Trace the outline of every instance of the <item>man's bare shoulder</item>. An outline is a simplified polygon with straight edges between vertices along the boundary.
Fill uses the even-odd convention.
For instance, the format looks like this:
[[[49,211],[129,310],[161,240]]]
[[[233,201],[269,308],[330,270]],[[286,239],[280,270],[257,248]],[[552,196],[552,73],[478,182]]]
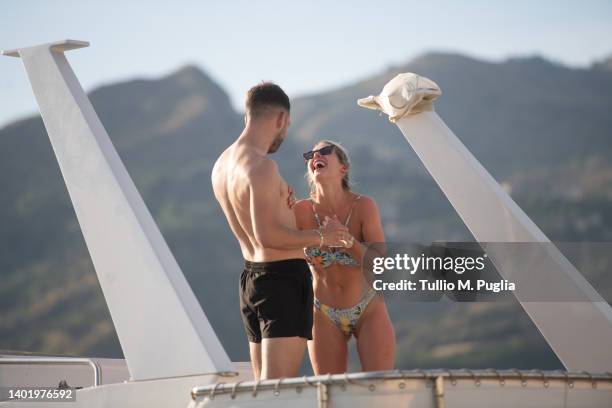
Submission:
[[[261,157],[257,159],[252,161],[250,166],[246,173],[248,178],[253,181],[266,180],[273,180],[279,178],[279,171],[277,163],[273,160],[266,157]]]
[[[218,175],[223,169],[225,165],[226,157],[231,147],[229,147],[219,155],[213,166],[211,173],[211,177],[214,181],[216,175]]]

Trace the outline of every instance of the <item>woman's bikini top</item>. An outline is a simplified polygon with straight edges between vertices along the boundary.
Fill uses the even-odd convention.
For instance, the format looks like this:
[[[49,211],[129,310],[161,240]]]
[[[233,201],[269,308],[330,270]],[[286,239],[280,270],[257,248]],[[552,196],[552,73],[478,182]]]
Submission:
[[[359,262],[352,257],[350,253],[340,250],[335,250],[331,248],[327,251],[318,246],[312,246],[304,249],[307,262],[312,266],[325,268],[336,262],[339,264],[347,266],[358,266]],[[313,213],[319,229],[322,225],[320,219],[315,209],[314,204],[311,199]],[[344,225],[348,226],[354,206],[354,202],[350,210]],[[358,196],[354,201],[356,202],[361,196]]]

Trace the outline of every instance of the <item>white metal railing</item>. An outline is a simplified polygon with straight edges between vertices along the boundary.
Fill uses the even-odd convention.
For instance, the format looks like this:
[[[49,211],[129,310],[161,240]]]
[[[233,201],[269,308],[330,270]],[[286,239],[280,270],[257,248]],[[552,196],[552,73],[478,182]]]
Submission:
[[[507,369],[425,369],[416,369],[412,370],[400,370],[311,376],[231,383],[217,383],[204,386],[194,387],[191,392],[192,400],[202,396],[213,400],[216,395],[227,394],[233,399],[237,393],[249,392],[255,397],[259,391],[272,390],[277,396],[283,388],[319,387],[323,385],[328,387],[335,386],[361,385],[373,392],[376,388],[375,382],[389,380],[422,380],[426,382],[428,388],[433,388],[434,392],[441,391],[443,379],[447,379],[454,386],[458,380],[472,380],[477,387],[481,385],[481,380],[488,380],[493,379],[499,381],[500,386],[504,386],[506,380],[520,380],[522,388],[526,386],[528,380],[541,381],[543,386],[547,389],[550,380],[562,380],[566,382],[568,387],[573,388],[574,382],[581,381],[590,382],[593,389],[597,388],[597,382],[612,382],[612,372],[600,373],[590,373],[585,371],[578,373],[559,370],[552,371]]]
[[[93,371],[93,386],[96,387],[101,384],[101,370],[99,364],[95,361],[89,358],[54,357],[0,357],[0,365],[87,365],[91,367]]]

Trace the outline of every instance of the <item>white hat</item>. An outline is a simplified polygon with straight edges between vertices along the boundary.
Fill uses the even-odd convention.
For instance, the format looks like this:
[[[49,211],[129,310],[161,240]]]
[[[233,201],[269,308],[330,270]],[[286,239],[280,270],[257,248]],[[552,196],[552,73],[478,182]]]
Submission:
[[[415,114],[420,112],[433,110],[433,106],[432,102],[442,94],[441,90],[437,84],[431,80],[413,73],[404,73],[396,76],[385,85],[380,95],[363,98],[358,100],[358,105],[369,109],[380,110],[389,115],[390,122],[395,122],[406,115]]]

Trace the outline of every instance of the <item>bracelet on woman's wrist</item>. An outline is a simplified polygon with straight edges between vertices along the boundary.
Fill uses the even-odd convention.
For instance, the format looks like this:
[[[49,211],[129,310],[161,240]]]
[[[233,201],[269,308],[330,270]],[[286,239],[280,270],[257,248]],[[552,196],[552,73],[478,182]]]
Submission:
[[[354,243],[354,236],[351,235],[349,239],[347,241],[346,248],[349,249],[353,247]]]

